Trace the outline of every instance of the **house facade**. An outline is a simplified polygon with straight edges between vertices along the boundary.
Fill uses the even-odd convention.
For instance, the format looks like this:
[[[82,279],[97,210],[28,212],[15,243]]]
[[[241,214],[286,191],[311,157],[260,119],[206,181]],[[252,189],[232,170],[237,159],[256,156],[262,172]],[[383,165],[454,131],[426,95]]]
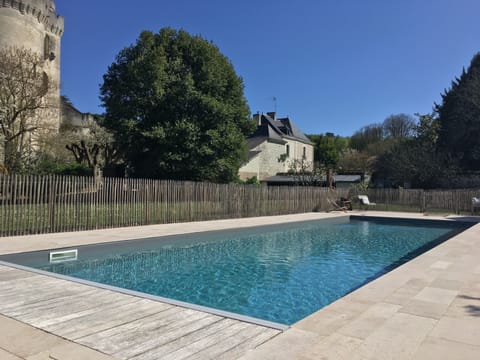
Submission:
[[[288,117],[284,118],[277,118],[275,112],[270,112],[266,114],[256,114],[254,117],[257,123],[257,129],[247,140],[249,150],[248,161],[239,170],[239,176],[242,181],[255,176],[261,181],[280,173],[287,173],[293,166],[301,164],[308,170],[312,170],[314,149],[313,144],[307,137]]]

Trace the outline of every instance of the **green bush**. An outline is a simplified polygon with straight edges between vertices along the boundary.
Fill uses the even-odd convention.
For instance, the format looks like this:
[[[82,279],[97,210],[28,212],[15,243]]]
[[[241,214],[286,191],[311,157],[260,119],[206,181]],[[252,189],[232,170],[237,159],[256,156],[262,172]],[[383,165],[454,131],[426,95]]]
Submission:
[[[85,176],[93,176],[93,171],[89,168],[82,164],[76,163],[58,163],[51,160],[41,160],[36,166],[33,170],[33,174],[45,175],[49,174],[56,175],[62,175]]]
[[[243,180],[237,177],[232,183],[236,184],[245,185],[260,185],[261,183],[256,176],[252,176],[254,177],[247,178],[246,180]]]

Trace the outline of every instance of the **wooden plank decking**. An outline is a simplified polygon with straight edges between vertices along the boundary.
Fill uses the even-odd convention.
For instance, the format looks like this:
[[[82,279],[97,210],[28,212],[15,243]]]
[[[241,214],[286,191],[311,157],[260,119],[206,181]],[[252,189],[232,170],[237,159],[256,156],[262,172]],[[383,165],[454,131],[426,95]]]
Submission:
[[[239,357],[279,334],[278,330],[159,302],[33,273],[0,265],[0,313],[6,316],[120,359],[146,360],[151,359],[234,359]]]

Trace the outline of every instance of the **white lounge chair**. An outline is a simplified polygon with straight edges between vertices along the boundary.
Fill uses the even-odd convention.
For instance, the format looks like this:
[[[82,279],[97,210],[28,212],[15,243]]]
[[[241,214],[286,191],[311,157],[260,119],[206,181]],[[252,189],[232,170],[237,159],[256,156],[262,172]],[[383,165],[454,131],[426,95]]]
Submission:
[[[368,196],[366,195],[358,195],[358,198],[360,202],[360,205],[363,205],[367,207],[374,206],[376,205],[376,203],[370,202]]]
[[[480,209],[480,198],[474,197],[472,197],[472,215],[474,212],[476,208]]]

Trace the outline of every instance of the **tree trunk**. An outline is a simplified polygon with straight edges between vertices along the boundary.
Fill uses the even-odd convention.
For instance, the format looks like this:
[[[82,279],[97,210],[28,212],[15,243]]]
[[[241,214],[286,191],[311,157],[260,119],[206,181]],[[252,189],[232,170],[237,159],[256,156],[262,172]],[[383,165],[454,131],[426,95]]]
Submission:
[[[330,190],[334,190],[334,185],[333,168],[332,170],[331,168],[327,170],[327,183]]]
[[[94,181],[96,189],[97,190],[99,190],[103,188],[103,171],[99,165],[95,165],[93,169]]]
[[[5,166],[10,173],[15,173],[21,171],[22,158],[22,154],[18,151],[17,144],[13,141],[4,141],[4,149],[3,158]]]

